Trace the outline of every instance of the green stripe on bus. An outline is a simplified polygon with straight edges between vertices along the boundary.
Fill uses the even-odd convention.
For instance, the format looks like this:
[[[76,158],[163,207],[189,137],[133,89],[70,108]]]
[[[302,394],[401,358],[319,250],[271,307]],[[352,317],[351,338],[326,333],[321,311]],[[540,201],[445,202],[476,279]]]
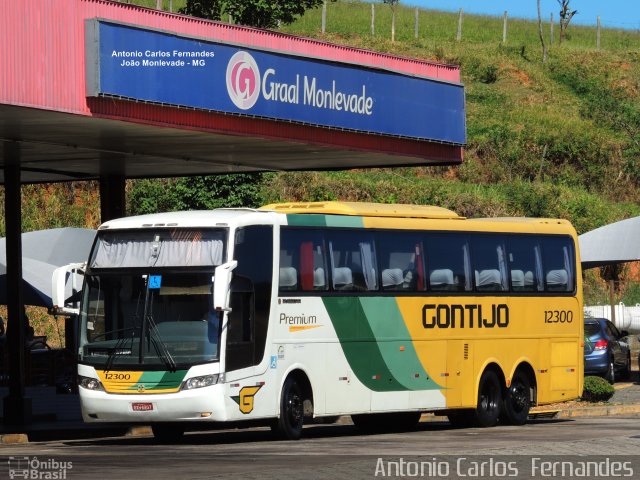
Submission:
[[[144,384],[146,389],[150,390],[157,389],[162,389],[177,388],[181,383],[186,375],[187,369],[174,372],[162,371],[147,371],[143,373],[138,382],[138,384]],[[133,389],[137,388],[137,384],[131,387]]]
[[[288,225],[295,226],[322,227],[340,227],[363,228],[364,225],[362,217],[352,216],[326,215],[304,214],[287,214],[287,221]]]
[[[442,389],[425,370],[418,356],[401,313],[394,297],[361,297],[360,302],[374,336],[378,341],[378,347],[387,366],[398,382],[410,390]]]
[[[351,368],[356,376],[365,386],[371,390],[380,392],[385,391],[400,391],[409,390],[402,383],[398,382],[388,367],[379,348],[359,299],[355,297],[324,297],[323,302],[328,312],[344,353]]]
[[[362,217],[353,216],[325,215],[326,223],[327,227],[341,227],[360,228],[364,228],[364,225]]]

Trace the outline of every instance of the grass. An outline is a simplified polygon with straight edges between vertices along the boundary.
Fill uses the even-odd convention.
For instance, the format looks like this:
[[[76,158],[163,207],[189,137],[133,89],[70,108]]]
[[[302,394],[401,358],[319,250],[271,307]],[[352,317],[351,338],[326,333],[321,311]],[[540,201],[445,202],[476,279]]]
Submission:
[[[371,36],[371,2],[341,1],[336,3],[328,3],[327,9],[326,30],[328,34],[349,38],[353,36]],[[434,48],[445,42],[455,42],[458,22],[458,14],[426,9],[419,9],[419,41],[425,42],[426,46]],[[502,43],[503,19],[499,17],[464,14],[461,45],[477,44],[484,45]],[[512,18],[508,20],[507,44],[519,48],[523,46],[527,49],[539,50],[539,42],[537,22]],[[640,47],[640,34],[636,31],[604,28],[601,37],[601,48],[607,50],[626,51]],[[571,25],[569,29],[568,38],[563,47],[579,49],[596,49],[596,27]],[[397,9],[396,20],[396,39],[400,42],[415,42],[414,33],[415,9],[400,5]],[[321,28],[321,8],[311,10],[292,25],[283,27],[282,30],[292,33],[313,36],[319,35]],[[390,38],[391,26],[391,9],[380,2],[375,2],[375,37]],[[550,42],[550,26],[548,20],[543,23],[543,31],[547,41],[551,48],[559,46],[559,26],[556,21],[554,28],[554,44]],[[531,2],[532,13],[535,13],[535,2]]]

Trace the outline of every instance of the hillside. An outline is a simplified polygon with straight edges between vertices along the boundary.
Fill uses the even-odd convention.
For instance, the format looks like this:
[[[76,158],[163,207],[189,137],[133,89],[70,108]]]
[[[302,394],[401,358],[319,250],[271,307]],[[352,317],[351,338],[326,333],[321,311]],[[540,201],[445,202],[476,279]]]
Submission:
[[[419,38],[414,39],[414,9],[398,8],[395,44],[390,41],[390,12],[386,5],[376,4],[376,37],[370,33],[370,3],[342,2],[328,5],[326,34],[322,36],[320,11],[311,11],[284,31],[335,42],[460,65],[466,90],[468,141],[463,165],[449,169],[428,168],[330,173],[281,174],[266,192],[270,200],[323,197],[430,203],[446,206],[468,216],[514,215],[557,216],[571,219],[580,233],[610,222],[640,214],[640,52],[640,33],[604,29],[600,51],[595,48],[596,28],[570,26],[568,40],[558,44],[558,25],[547,63],[543,64],[536,23],[510,19],[507,43],[502,45],[502,18],[464,15],[462,41],[455,41],[458,15],[425,10],[420,11]],[[544,31],[548,41],[548,21]],[[314,180],[299,181],[300,176]]]

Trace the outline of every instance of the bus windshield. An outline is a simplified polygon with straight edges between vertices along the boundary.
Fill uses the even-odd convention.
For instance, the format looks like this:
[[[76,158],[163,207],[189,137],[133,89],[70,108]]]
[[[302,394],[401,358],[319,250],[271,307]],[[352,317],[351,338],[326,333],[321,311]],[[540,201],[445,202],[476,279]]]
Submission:
[[[81,335],[80,350],[81,362],[106,370],[117,368],[155,367],[170,370],[195,364],[218,360],[220,321],[219,316],[212,308],[212,273],[182,273],[130,274],[114,273],[87,276],[81,318]]]
[[[80,362],[107,370],[114,368],[155,368],[169,370],[218,360],[220,323],[219,315],[212,310],[213,269],[223,262],[228,231],[224,229],[167,229],[100,231],[89,262],[81,309]]]

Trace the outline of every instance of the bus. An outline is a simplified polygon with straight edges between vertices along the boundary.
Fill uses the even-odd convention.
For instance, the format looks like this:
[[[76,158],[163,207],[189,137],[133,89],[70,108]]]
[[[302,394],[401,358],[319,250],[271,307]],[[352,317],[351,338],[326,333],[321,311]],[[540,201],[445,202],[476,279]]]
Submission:
[[[108,221],[99,228],[88,262],[83,267],[84,283],[79,310],[78,378],[82,415],[85,422],[120,422],[150,425],[158,440],[177,439],[188,429],[209,425],[269,425],[284,439],[300,439],[304,424],[349,415],[361,429],[411,428],[425,411],[446,416],[454,426],[523,425],[532,406],[567,401],[581,396],[583,379],[583,338],[581,273],[576,232],[567,220],[520,218],[466,219],[447,209],[428,206],[338,202],[269,204],[259,209],[225,209],[145,215]]]

